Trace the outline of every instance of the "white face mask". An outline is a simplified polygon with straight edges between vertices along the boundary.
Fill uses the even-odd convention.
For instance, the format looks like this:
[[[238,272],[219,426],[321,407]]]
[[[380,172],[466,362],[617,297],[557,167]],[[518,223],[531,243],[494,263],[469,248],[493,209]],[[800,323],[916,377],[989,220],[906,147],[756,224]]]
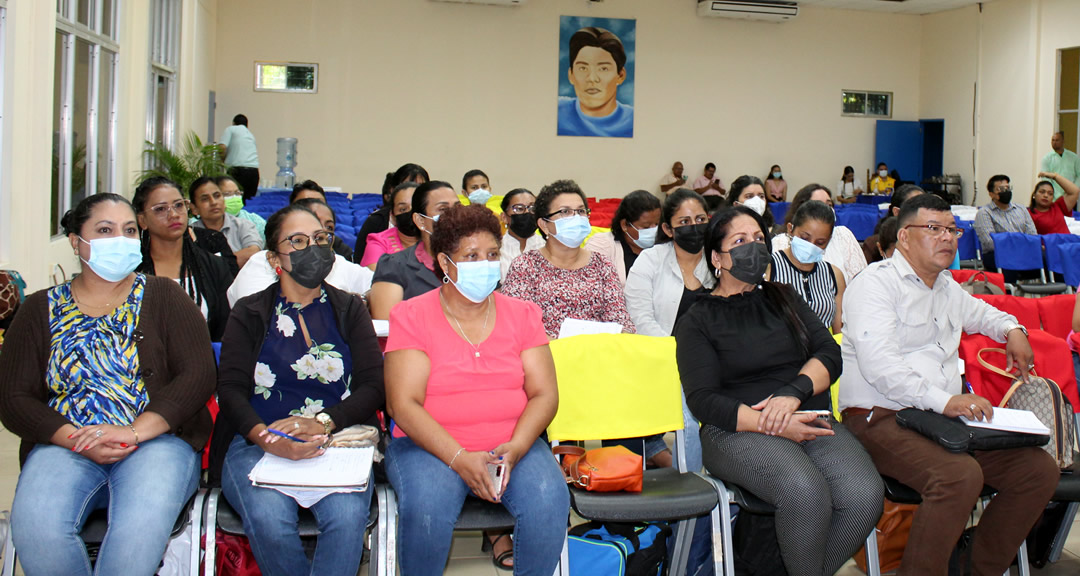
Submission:
[[[887,178],[888,176],[888,171],[886,170],[880,170],[879,172],[879,176],[882,178]]]
[[[746,207],[754,211],[760,215],[763,215],[766,208],[766,203],[765,199],[759,196],[755,196],[741,203]]]

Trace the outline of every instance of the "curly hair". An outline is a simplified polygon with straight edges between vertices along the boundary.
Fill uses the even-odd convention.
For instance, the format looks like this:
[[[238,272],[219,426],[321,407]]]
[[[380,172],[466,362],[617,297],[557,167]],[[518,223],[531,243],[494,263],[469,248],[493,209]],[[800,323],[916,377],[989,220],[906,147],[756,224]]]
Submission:
[[[536,220],[545,219],[549,216],[551,205],[558,196],[565,194],[575,194],[579,196],[586,207],[588,207],[588,200],[585,194],[580,187],[575,181],[566,179],[567,180],[558,180],[541,188],[540,192],[536,199],[534,210]],[[546,239],[547,237],[541,229],[540,233]]]
[[[434,260],[434,270],[437,277],[445,276],[445,271],[441,267],[437,256],[441,253],[449,255],[456,250],[462,240],[472,235],[485,232],[490,234],[501,247],[501,226],[498,219],[491,210],[482,205],[459,205],[452,206],[442,214],[436,227],[431,237],[431,253]]]

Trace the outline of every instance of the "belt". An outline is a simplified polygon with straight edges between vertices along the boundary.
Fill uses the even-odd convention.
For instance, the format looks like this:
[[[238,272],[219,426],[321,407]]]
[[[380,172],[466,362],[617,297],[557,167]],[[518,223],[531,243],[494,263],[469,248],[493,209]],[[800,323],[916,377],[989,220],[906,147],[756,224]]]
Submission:
[[[864,417],[870,414],[873,411],[870,409],[860,408],[856,407],[852,407],[842,411],[842,417],[846,420],[850,417],[856,417],[860,416]]]

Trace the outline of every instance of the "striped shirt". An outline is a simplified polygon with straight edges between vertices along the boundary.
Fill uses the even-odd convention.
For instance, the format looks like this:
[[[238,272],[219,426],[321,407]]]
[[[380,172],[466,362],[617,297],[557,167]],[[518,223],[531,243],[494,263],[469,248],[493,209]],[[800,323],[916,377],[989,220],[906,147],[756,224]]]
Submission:
[[[827,328],[831,327],[836,310],[836,297],[838,288],[831,265],[824,261],[815,264],[813,269],[807,273],[798,269],[789,259],[784,251],[774,252],[772,259],[772,281],[790,285],[807,303],[811,309]]]
[[[994,245],[990,234],[995,233],[1015,232],[1034,235],[1038,233],[1027,208],[1011,203],[1007,210],[1001,210],[994,202],[978,208],[973,227],[978,237],[981,251],[985,253],[994,251]]]

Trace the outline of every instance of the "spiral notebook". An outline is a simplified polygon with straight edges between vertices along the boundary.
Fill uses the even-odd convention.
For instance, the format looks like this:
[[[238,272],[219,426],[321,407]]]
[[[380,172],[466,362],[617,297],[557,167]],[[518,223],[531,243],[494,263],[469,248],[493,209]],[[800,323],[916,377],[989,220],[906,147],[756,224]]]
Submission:
[[[344,488],[353,491],[365,490],[370,477],[375,448],[371,446],[361,448],[329,447],[322,456],[301,460],[291,460],[266,453],[253,468],[249,474],[249,478],[255,486],[296,488],[302,490],[318,490]]]

